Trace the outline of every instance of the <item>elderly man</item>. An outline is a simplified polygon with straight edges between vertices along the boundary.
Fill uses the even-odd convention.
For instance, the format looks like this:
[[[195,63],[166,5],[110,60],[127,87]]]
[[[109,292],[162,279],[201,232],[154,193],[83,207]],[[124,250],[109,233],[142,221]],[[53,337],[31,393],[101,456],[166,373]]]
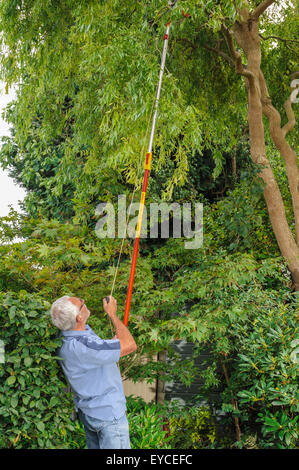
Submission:
[[[135,341],[127,328],[117,317],[117,302],[111,295],[107,300],[103,299],[104,310],[111,319],[116,329],[116,336],[112,339],[104,340],[97,336],[86,323],[91,313],[81,298],[64,296],[53,303],[51,309],[51,316],[53,324],[61,330],[63,342],[58,354],[62,359],[61,364],[65,375],[73,391],[75,407],[84,426],[86,437],[87,449],[130,449],[129,427],[126,415],[126,402],[120,374],[117,365],[119,358],[134,352],[137,348]]]

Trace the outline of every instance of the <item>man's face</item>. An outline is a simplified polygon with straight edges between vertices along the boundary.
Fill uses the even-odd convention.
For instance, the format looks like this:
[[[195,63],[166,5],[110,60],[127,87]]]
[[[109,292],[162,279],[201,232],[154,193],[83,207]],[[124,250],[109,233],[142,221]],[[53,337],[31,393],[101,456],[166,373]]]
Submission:
[[[79,314],[84,322],[84,323],[86,322],[90,315],[90,311],[89,310],[85,304],[84,299],[82,299],[75,297],[70,297],[70,301],[79,308]]]

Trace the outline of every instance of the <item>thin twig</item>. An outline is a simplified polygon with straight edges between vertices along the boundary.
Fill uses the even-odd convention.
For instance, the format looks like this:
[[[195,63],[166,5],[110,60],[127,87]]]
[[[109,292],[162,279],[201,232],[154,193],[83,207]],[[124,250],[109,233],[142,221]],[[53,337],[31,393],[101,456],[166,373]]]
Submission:
[[[283,37],[272,35],[265,37],[261,34],[259,32],[259,35],[263,40],[274,39],[280,40],[284,42],[292,42],[299,43],[299,40],[291,39],[281,38]]]

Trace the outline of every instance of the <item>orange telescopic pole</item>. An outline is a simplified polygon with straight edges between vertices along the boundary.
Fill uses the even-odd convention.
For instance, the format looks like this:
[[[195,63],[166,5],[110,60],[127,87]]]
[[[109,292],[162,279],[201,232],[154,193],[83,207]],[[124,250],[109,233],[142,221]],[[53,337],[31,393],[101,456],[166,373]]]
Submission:
[[[146,155],[145,169],[142,190],[138,218],[136,231],[134,245],[132,261],[126,300],[125,310],[123,323],[127,326],[128,322],[130,306],[133,288],[134,279],[137,259],[138,255],[139,247],[140,236],[144,206],[149,175],[151,162],[151,152],[148,152]]]
[[[154,114],[153,116],[151,132],[148,149],[145,160],[144,174],[142,190],[137,224],[134,245],[129,281],[123,322],[127,327],[128,323],[133,287],[137,260],[139,248],[140,237],[144,207],[145,200],[151,164],[153,142],[155,130],[158,108],[165,65],[168,42],[170,25],[169,21],[166,25],[166,32],[164,35],[164,44],[161,61],[161,65],[156,97]]]

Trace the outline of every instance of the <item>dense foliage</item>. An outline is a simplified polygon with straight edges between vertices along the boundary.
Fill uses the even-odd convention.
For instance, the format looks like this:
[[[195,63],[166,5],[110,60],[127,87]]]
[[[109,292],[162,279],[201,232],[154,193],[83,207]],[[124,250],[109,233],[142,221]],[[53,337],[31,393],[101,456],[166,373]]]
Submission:
[[[0,373],[1,380],[0,409],[1,447],[30,448],[52,448],[63,447],[63,435],[75,431],[75,427],[70,418],[70,407],[71,399],[70,394],[66,392],[66,386],[57,362],[56,353],[57,348],[61,343],[51,325],[48,312],[49,304],[37,295],[28,294],[25,290],[17,293],[9,292],[0,294],[1,312],[1,328],[5,351],[5,368],[1,364]]]
[[[258,170],[250,158],[244,87],[232,69],[204,47],[217,34],[221,17],[235,20],[233,2],[181,1],[181,6],[172,13],[173,25],[165,81],[163,86],[147,204],[167,198],[173,202],[203,202],[204,243],[200,249],[186,251],[183,238],[141,239],[129,327],[138,345],[137,353],[121,359],[120,368],[124,377],[148,382],[178,380],[189,386],[199,374],[203,383],[192,409],[179,410],[166,403],[164,407],[128,399],[133,448],[271,447],[296,448],[298,402],[297,387],[298,365],[296,361],[298,294],[291,291],[291,276],[278,248],[270,223]],[[116,202],[119,194],[131,195],[145,136],[159,70],[159,55],[166,11],[161,1],[131,3],[110,1],[52,2],[0,0],[0,23],[8,53],[1,58],[1,74],[8,84],[20,81],[16,101],[8,107],[6,117],[12,127],[12,137],[5,138],[0,154],[0,163],[27,192],[22,214],[11,213],[0,221],[0,273],[1,335],[5,348],[5,363],[0,365],[0,446],[24,448],[84,448],[84,436],[81,424],[71,421],[72,403],[56,357],[59,340],[49,321],[48,308],[54,299],[65,294],[83,297],[91,310],[90,326],[103,337],[112,337],[114,333],[102,311],[102,298],[110,292],[121,243],[120,239],[98,239],[95,232],[97,203],[104,201]],[[273,73],[280,63],[285,71],[294,67],[293,45],[279,41],[274,49],[269,41],[264,42],[265,69],[276,104],[281,107],[289,86],[288,76],[281,71],[277,82]],[[126,238],[114,292],[121,316],[124,309],[129,273],[132,240]],[[283,163],[268,142],[269,158],[283,195],[289,224],[292,230],[292,204]],[[263,23],[267,34],[294,34],[295,28],[292,2],[287,2],[280,22],[266,16]],[[172,342],[181,339],[194,343],[193,357],[184,360],[172,349]],[[210,361],[197,371],[194,360],[204,348],[211,352]],[[167,351],[167,362],[156,361],[157,354]],[[217,389],[220,402],[211,403],[210,394]],[[181,16],[181,8],[189,12],[193,21]],[[209,402],[210,408],[201,409],[202,400]]]

